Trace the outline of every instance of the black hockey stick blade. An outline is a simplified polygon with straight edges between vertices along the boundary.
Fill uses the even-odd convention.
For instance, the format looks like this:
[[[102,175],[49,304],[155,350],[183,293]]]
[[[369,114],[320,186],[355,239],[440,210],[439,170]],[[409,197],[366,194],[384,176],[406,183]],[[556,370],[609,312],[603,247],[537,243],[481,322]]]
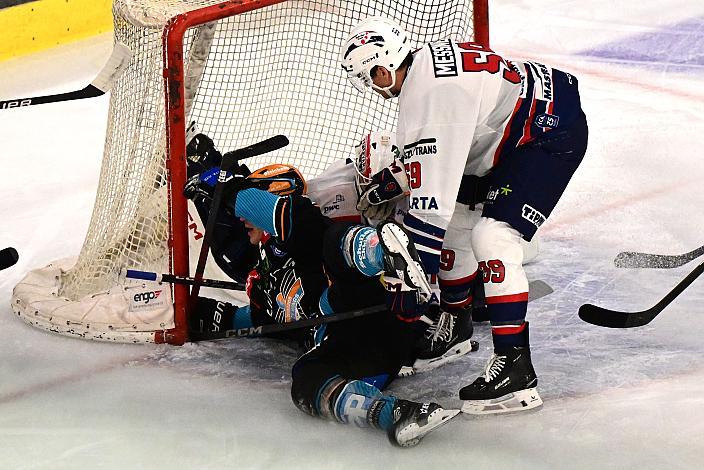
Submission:
[[[0,270],[3,270],[12,266],[17,262],[19,257],[16,248],[9,247],[4,249],[0,250]]]
[[[0,109],[9,109],[42,104],[66,101],[101,96],[111,89],[114,83],[128,65],[132,56],[131,50],[125,45],[117,41],[111,55],[103,68],[96,77],[89,85],[82,89],[64,93],[57,94],[0,101]]]
[[[704,245],[690,252],[679,255],[669,255],[653,254],[629,251],[619,253],[614,260],[614,265],[619,268],[676,268],[684,265],[704,254]]]
[[[636,312],[626,312],[608,309],[591,304],[582,305],[579,309],[579,317],[585,322],[599,326],[611,328],[628,328],[644,326],[649,323],[660,313],[681,293],[704,272],[704,262],[698,266],[681,281],[654,306],[647,310]]]
[[[260,155],[274,151],[289,145],[289,141],[287,137],[283,135],[277,135],[255,144],[226,153],[223,157],[222,167],[227,171],[231,170],[237,162],[244,159]]]

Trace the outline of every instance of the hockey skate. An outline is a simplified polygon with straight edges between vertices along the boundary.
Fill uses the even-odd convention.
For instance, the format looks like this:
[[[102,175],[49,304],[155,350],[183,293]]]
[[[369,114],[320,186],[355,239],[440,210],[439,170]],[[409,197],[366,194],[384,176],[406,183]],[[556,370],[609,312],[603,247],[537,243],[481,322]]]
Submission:
[[[537,391],[537,377],[531,361],[530,351],[529,347],[514,347],[500,354],[493,354],[486,367],[483,375],[478,378],[471,384],[461,389],[459,393],[460,399],[464,400],[462,411],[469,414],[494,414],[528,410],[540,406],[543,402]]]
[[[452,409],[446,410],[436,403],[418,403],[406,400],[398,399],[393,409],[394,419],[394,423],[387,433],[390,442],[395,445],[402,447],[409,447],[417,445],[425,435],[450,421],[455,416],[460,413],[460,410]]]
[[[402,227],[393,222],[384,222],[377,229],[384,253],[385,279],[397,279],[402,283],[401,290],[407,291],[417,289],[422,296],[428,299],[431,294],[431,289],[417,252],[408,235]]]
[[[398,373],[399,378],[429,371],[456,360],[471,351],[477,351],[478,343],[470,339],[473,333],[471,307],[454,315],[448,312],[439,311],[434,315],[430,314],[432,323],[416,346],[416,360],[411,365],[404,365]]]

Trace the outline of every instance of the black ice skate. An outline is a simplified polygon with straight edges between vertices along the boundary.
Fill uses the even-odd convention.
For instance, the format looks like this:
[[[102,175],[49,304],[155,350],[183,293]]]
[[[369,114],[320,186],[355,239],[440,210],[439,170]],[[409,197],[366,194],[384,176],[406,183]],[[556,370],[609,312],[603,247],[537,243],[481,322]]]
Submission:
[[[460,410],[452,409],[448,410],[444,409],[437,403],[418,403],[410,401],[398,399],[394,407],[394,424],[387,434],[389,439],[392,444],[402,447],[409,447],[417,445],[424,436],[435,429],[447,423],[455,416],[460,413]]]
[[[384,253],[385,275],[387,279],[394,278],[403,283],[400,290],[412,290],[416,289],[427,299],[431,294],[431,289],[417,252],[408,235],[401,226],[393,222],[384,222],[377,229]]]
[[[459,394],[464,403],[461,411],[470,414],[492,414],[526,410],[538,407],[543,403],[537,391],[537,378],[531,360],[529,347],[514,347],[500,354],[495,354],[490,358],[483,375],[478,378],[471,384],[461,389]]]
[[[399,378],[429,371],[456,360],[467,353],[478,349],[478,343],[470,339],[473,333],[471,307],[461,311],[455,315],[447,312],[438,311],[434,314],[428,314],[433,322],[416,346],[416,361],[411,365],[404,365],[398,374]]]
[[[414,366],[415,372],[423,372],[428,371],[455,360],[469,352],[477,350],[478,343],[470,340],[473,330],[471,312],[471,308],[460,311],[456,315],[441,311],[437,317],[437,321],[429,327],[427,335],[422,338],[420,346]]]

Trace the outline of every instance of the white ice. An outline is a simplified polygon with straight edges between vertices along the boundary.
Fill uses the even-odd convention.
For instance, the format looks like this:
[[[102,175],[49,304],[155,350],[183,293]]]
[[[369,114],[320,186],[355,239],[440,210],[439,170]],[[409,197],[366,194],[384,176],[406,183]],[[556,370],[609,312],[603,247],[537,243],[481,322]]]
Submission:
[[[401,468],[660,469],[704,468],[704,345],[702,341],[704,278],[697,281],[648,326],[631,330],[609,330],[582,323],[575,313],[584,302],[633,311],[651,307],[698,263],[671,270],[622,270],[612,265],[618,251],[633,250],[678,254],[703,244],[704,202],[701,138],[704,133],[704,68],[694,63],[684,72],[661,60],[658,68],[585,57],[576,52],[704,16],[704,3],[691,0],[504,1],[491,3],[492,45],[509,57],[538,59],[574,73],[579,78],[583,105],[589,119],[590,139],[588,154],[551,219],[542,229],[542,254],[528,269],[531,277],[547,280],[556,290],[552,295],[529,305],[533,357],[545,406],[537,412],[480,418],[459,417],[409,451],[390,447],[382,433],[320,421],[300,413],[289,399],[289,370],[297,351],[276,341],[248,340],[182,346],[103,344],[67,338],[31,328],[13,316],[9,304],[12,288],[27,271],[80,250],[90,216],[100,166],[108,97],[0,112],[1,155],[0,214],[0,247],[15,246],[21,255],[16,266],[0,272],[0,468]],[[0,64],[0,100],[70,90],[88,84],[109,53],[111,37],[104,36]],[[436,372],[395,382],[391,391],[410,399],[435,399],[451,406],[460,387],[476,378],[491,351],[488,327],[477,327],[480,351]],[[681,61],[684,49],[672,48],[671,55]],[[703,39],[701,30],[690,42]]]

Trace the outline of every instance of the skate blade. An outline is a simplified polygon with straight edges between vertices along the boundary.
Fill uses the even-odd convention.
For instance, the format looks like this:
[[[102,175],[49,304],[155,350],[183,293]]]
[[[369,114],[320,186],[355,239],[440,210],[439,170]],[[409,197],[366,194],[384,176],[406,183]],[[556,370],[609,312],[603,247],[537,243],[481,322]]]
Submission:
[[[456,344],[441,356],[430,359],[417,359],[414,364],[413,367],[415,373],[421,373],[433,370],[446,364],[453,362],[457,360],[469,352],[478,350],[478,343],[469,339],[461,343]]]
[[[465,400],[462,409],[463,413],[474,415],[479,415],[509,413],[529,410],[540,406],[544,403],[538,393],[536,387],[511,393],[499,398],[488,400]]]
[[[417,445],[423,437],[432,431],[447,423],[461,412],[461,410],[455,409],[443,409],[441,408],[432,413],[428,419],[428,423],[421,428],[417,423],[412,423],[400,429],[395,432],[395,444],[402,447],[411,447]]]

